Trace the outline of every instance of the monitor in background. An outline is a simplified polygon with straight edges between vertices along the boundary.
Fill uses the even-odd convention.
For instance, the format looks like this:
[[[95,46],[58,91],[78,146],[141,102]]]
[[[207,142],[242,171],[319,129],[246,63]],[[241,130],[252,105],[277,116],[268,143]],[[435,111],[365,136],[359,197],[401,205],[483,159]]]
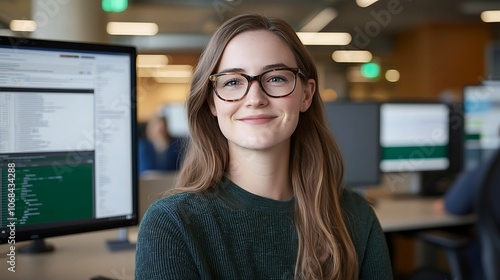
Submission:
[[[340,101],[338,102],[325,103],[326,115],[329,127],[334,136],[342,154],[344,162],[344,179],[346,187],[354,188],[359,187],[376,185],[380,183],[380,171],[378,167],[380,159],[379,132],[379,106],[377,103],[361,102],[346,102]]]
[[[0,243],[16,244],[25,240],[35,240],[35,250],[50,250],[43,241],[46,237],[131,226],[138,224],[137,174],[135,141],[136,137],[135,68],[136,51],[134,47],[98,44],[61,42],[20,38],[0,37],[0,218]]]
[[[486,161],[500,145],[500,83],[496,82],[492,82],[481,85],[473,85],[464,87],[463,92],[464,117],[465,127],[464,160],[465,169],[473,169],[479,162]]]
[[[380,169],[384,172],[407,172],[424,171],[447,170],[450,166],[450,151],[449,147],[450,141],[449,125],[450,121],[450,110],[447,104],[431,103],[385,103],[380,105],[380,143],[382,150],[382,158],[380,162]]]
[[[381,136],[380,141],[382,149],[382,159],[380,163],[380,169],[386,173],[405,173],[406,176],[395,176],[394,183],[404,178],[410,183],[409,193],[424,195],[441,195],[446,192],[462,168],[463,132],[463,116],[462,105],[458,103],[451,104],[427,102],[395,102],[381,104]]]

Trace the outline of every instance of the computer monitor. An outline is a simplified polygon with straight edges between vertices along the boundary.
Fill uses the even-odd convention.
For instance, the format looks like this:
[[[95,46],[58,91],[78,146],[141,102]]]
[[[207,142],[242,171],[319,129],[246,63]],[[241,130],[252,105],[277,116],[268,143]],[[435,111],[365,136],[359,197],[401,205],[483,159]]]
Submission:
[[[403,193],[410,193],[429,196],[442,195],[448,190],[462,169],[463,155],[463,112],[461,103],[415,102],[390,102],[381,105],[381,136],[380,141],[382,148],[382,159],[380,163],[380,168],[386,175],[387,182],[394,192],[397,189]]]
[[[136,158],[136,103],[135,99],[136,83],[135,65],[136,53],[135,47],[99,44],[54,41],[7,37],[0,37],[0,229],[0,243],[16,244],[25,240],[37,240],[36,244],[41,245],[44,238],[56,236],[136,225],[138,221],[137,175]]]
[[[500,145],[500,83],[498,82],[487,82],[481,85],[472,85],[464,87],[463,92],[464,118],[465,128],[464,163],[465,169],[469,169],[473,168],[482,161],[486,161]]]
[[[350,188],[354,188],[377,185],[381,180],[380,171],[378,166],[380,160],[379,129],[379,106],[377,103],[361,102],[337,101],[325,103],[326,116],[330,130],[333,134],[343,157],[344,165],[344,182],[346,187]]]
[[[384,103],[380,105],[380,143],[382,150],[382,157],[380,163],[380,169],[384,172],[402,172],[435,171],[445,170],[449,169],[451,165],[450,158],[450,109],[447,104],[435,103]]]

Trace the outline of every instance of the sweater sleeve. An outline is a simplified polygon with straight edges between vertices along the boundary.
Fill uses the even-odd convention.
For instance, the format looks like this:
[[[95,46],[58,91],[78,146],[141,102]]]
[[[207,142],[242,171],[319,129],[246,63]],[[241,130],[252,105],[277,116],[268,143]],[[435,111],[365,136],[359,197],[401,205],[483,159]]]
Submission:
[[[166,207],[159,203],[154,203],[148,210],[144,216],[140,224],[136,248],[135,280],[148,279],[200,279],[192,256],[185,240],[185,234],[179,221],[176,217],[175,211]]]

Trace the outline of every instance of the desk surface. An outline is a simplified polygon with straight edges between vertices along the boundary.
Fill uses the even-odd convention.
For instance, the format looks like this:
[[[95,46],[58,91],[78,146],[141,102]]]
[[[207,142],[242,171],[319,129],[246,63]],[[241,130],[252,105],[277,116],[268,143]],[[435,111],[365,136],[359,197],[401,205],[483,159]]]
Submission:
[[[386,197],[377,199],[374,208],[376,214],[380,222],[384,232],[388,232],[405,231],[423,229],[445,227],[465,225],[474,223],[475,219],[473,215],[461,216],[456,216],[444,213],[440,213],[433,209],[432,205],[437,198],[421,197]]]
[[[51,253],[34,255],[16,254],[16,273],[7,271],[8,266],[6,262],[7,244],[0,245],[0,279],[14,280],[19,279],[58,280],[77,279],[88,280],[95,276],[101,275],[115,279],[128,280],[134,280],[135,250],[109,252],[105,241],[119,237],[117,229],[52,238],[48,238],[47,242],[53,244],[56,250]],[[385,232],[392,232],[470,224],[474,221],[474,216],[458,217],[437,212],[433,210],[432,205],[434,198],[413,197],[409,198],[388,198],[377,199],[374,209]],[[137,236],[137,226],[129,229],[129,239],[135,243]]]
[[[93,277],[98,276],[105,276],[113,279],[128,280],[134,280],[135,250],[128,250],[116,252],[112,252],[107,249],[106,244],[107,240],[117,239],[118,235],[118,229],[71,235],[53,238],[49,238],[45,241],[55,247],[55,251],[47,253],[33,255],[21,254],[16,253],[16,272],[11,272],[7,270],[9,265],[6,263],[7,244],[0,245],[0,279],[19,280],[35,279],[40,280],[89,280]],[[129,232],[130,240],[135,242],[137,235],[137,228],[133,227]],[[24,242],[18,244],[18,246],[22,246]]]

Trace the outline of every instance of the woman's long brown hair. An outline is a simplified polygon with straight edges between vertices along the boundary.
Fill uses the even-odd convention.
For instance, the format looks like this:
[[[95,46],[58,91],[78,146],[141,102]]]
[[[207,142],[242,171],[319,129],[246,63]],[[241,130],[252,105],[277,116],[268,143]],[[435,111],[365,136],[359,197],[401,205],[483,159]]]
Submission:
[[[298,125],[291,139],[290,175],[295,197],[295,223],[299,241],[295,275],[295,279],[332,279],[353,280],[358,278],[358,258],[346,225],[340,204],[343,178],[343,165],[340,152],[326,125],[323,106],[317,87],[310,108],[300,115]],[[188,119],[191,138],[186,156],[174,192],[203,192],[216,185],[222,178],[229,164],[228,142],[220,130],[216,119],[211,113],[208,103],[213,102],[213,93],[208,77],[215,71],[226,45],[233,38],[242,32],[256,30],[267,30],[281,37],[291,48],[298,66],[307,79],[313,79],[318,82],[317,71],[312,59],[291,26],[279,19],[269,18],[254,14],[244,14],[226,21],[213,36],[201,56],[193,77],[190,93],[187,102]]]

